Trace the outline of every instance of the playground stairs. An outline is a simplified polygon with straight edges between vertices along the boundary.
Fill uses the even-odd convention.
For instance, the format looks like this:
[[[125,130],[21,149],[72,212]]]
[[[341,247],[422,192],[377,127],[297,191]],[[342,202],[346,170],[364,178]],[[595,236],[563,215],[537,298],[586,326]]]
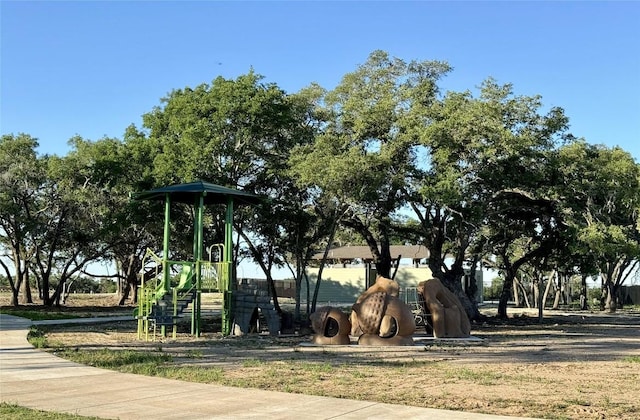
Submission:
[[[185,276],[177,287],[166,290],[164,287],[156,285],[150,285],[150,287],[143,287],[139,296],[140,306],[136,308],[135,315],[138,320],[138,338],[148,340],[150,331],[154,340],[159,326],[163,337],[166,333],[166,327],[172,327],[174,339],[177,332],[177,322],[186,309],[191,306],[197,295],[197,290],[192,281],[193,276],[189,274]]]
[[[152,303],[150,312],[146,317],[150,322],[152,327],[165,326],[174,326],[178,319],[195,299],[196,295],[195,288],[185,293],[178,295],[174,307],[174,297],[172,292],[167,292],[159,298],[156,302]]]

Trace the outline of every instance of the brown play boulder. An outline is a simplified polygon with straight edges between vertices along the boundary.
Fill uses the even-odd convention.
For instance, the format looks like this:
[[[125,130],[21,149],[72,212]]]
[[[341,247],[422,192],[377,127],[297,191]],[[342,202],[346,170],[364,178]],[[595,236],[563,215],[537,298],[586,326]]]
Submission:
[[[430,312],[434,336],[438,338],[469,337],[470,333],[471,325],[462,305],[457,297],[441,283],[439,279],[433,278],[418,284],[418,292],[422,294],[428,311]]]
[[[358,345],[386,346],[413,345],[413,340],[412,335],[415,331],[415,324],[413,315],[409,307],[403,302],[396,297],[383,292],[377,292],[367,296],[360,303],[356,303],[353,308],[361,322],[361,326],[363,334],[359,336]]]
[[[413,345],[412,335],[415,331],[415,321],[410,308],[402,301],[398,299],[399,286],[395,281],[379,276],[375,284],[362,294],[352,308],[352,334],[359,337],[358,344],[363,345],[389,346],[406,345]],[[357,325],[354,330],[353,326],[354,321]]]
[[[391,279],[386,278],[382,276],[377,276],[376,282],[358,297],[356,304],[360,303],[368,296],[374,293],[383,292],[395,297],[399,297],[399,287],[398,283]],[[360,326],[360,322],[358,318],[358,314],[353,310],[351,313],[350,319],[352,327],[351,331],[351,335],[355,336],[359,336],[363,334],[363,331]]]
[[[350,344],[350,339],[349,335],[351,328],[351,324],[349,321],[348,316],[339,309],[328,306],[320,308],[310,315],[311,324],[315,334],[312,338],[313,344],[330,345],[346,345]]]

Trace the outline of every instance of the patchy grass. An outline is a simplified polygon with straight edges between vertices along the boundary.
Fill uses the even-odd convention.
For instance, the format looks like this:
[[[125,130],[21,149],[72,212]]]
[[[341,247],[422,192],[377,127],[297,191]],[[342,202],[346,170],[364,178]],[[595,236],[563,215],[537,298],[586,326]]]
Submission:
[[[88,417],[63,413],[50,412],[32,409],[4,402],[0,403],[0,418],[7,420],[21,420],[25,419],[36,420],[69,420],[92,419],[100,419],[97,417]]]
[[[258,359],[254,358],[250,358],[250,359],[245,360],[242,362],[242,366],[246,368],[253,367],[257,367],[263,364],[264,362]]]
[[[118,299],[115,294],[71,294],[65,303],[60,306],[47,306],[43,305],[37,300],[37,296],[34,298],[37,303],[22,303],[18,306],[11,305],[11,293],[0,293],[0,313],[18,316],[33,320],[69,319],[102,316],[131,315],[135,305],[129,304],[121,306],[117,305]]]
[[[36,348],[48,348],[49,346],[48,340],[46,336],[45,331],[35,326],[31,326],[29,331],[27,335],[27,340]]]
[[[28,309],[22,308],[2,307],[0,309],[0,313],[4,314],[17,316],[35,321],[44,320],[68,319],[72,319],[81,318],[76,314],[53,311],[49,308],[48,310]]]
[[[588,363],[551,363],[543,365],[534,364],[522,367],[502,364],[459,364],[452,361],[392,361],[351,360],[347,362],[330,354],[323,360],[260,359],[249,356],[227,367],[213,366],[207,363],[207,354],[191,356],[186,351],[187,360],[176,364],[170,346],[159,347],[154,345],[149,347],[151,351],[104,349],[96,350],[68,349],[55,352],[60,356],[79,363],[126,372],[194,382],[209,383],[245,388],[251,388],[389,403],[505,415],[563,419],[586,419],[605,417],[633,419],[640,409],[632,392],[639,375],[623,377],[624,366],[611,362],[605,367],[617,381],[602,391],[603,381],[598,378],[599,369],[593,370]],[[622,398],[619,394],[631,394],[631,400]],[[576,379],[574,372],[581,375],[582,379]]]
[[[479,385],[486,385],[484,386],[492,385],[512,379],[510,378],[506,378],[503,374],[489,370],[479,370],[471,368],[452,366],[445,366],[441,365],[442,372],[447,380],[463,382],[472,382]]]
[[[172,361],[172,356],[161,352],[144,352],[132,350],[120,350],[116,351],[108,349],[90,350],[81,350],[77,349],[70,349],[54,352],[58,356],[85,365],[108,369],[139,372],[152,371]]]
[[[116,370],[120,372],[162,377],[200,383],[222,383],[222,369],[214,369],[188,365],[172,365],[173,356],[160,350],[154,351],[120,350],[103,349],[93,350],[83,350],[76,348],[54,351],[57,356],[85,365],[102,368]]]

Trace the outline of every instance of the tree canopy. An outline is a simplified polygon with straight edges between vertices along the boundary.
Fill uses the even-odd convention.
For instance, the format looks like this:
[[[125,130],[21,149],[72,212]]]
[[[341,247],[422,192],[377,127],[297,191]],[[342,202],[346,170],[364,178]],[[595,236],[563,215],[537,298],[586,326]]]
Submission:
[[[125,127],[123,139],[71,139],[67,156],[39,156],[38,141],[27,134],[3,135],[0,143],[0,264],[17,304],[20,294],[29,301],[32,284],[45,304],[58,303],[65,283],[97,261],[112,261],[122,282],[121,304],[134,289],[145,249],[161,242],[162,226],[156,202],[130,202],[129,193],[200,179],[264,196],[264,204],[246,214],[242,209],[236,219],[235,259],[249,258],[262,267],[276,297],[271,272],[274,267],[290,267],[299,292],[311,256],[332,246],[336,238],[351,236],[369,247],[379,274],[391,276],[390,244],[422,244],[429,250],[429,270],[461,299],[469,316],[478,317],[477,307],[461,287],[461,277],[481,266],[496,268],[504,276],[499,312],[504,317],[516,277],[524,272],[553,270],[600,277],[603,287],[603,306],[615,310],[617,290],[640,264],[640,168],[627,151],[591,144],[570,134],[568,118],[561,107],[545,108],[541,97],[516,95],[514,87],[489,77],[475,90],[443,92],[438,83],[453,70],[446,62],[434,60],[403,60],[375,50],[362,65],[344,76],[332,91],[314,84],[291,94],[252,71],[233,79],[218,77],[209,83],[174,89],[143,117],[141,127]],[[193,216],[190,208],[173,209],[175,256],[189,253]],[[205,236],[220,243],[222,221],[216,208],[208,209]]]

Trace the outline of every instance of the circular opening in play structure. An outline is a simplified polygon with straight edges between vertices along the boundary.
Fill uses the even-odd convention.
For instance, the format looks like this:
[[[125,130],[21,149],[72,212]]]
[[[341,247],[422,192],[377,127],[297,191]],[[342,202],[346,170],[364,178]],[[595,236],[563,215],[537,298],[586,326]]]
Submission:
[[[332,337],[336,336],[339,332],[339,324],[337,320],[331,317],[328,317],[327,320],[325,327],[324,333],[325,337]]]
[[[383,338],[390,338],[395,337],[398,333],[398,325],[397,321],[394,317],[390,317],[389,321],[390,323],[389,330],[384,334],[379,335]]]

